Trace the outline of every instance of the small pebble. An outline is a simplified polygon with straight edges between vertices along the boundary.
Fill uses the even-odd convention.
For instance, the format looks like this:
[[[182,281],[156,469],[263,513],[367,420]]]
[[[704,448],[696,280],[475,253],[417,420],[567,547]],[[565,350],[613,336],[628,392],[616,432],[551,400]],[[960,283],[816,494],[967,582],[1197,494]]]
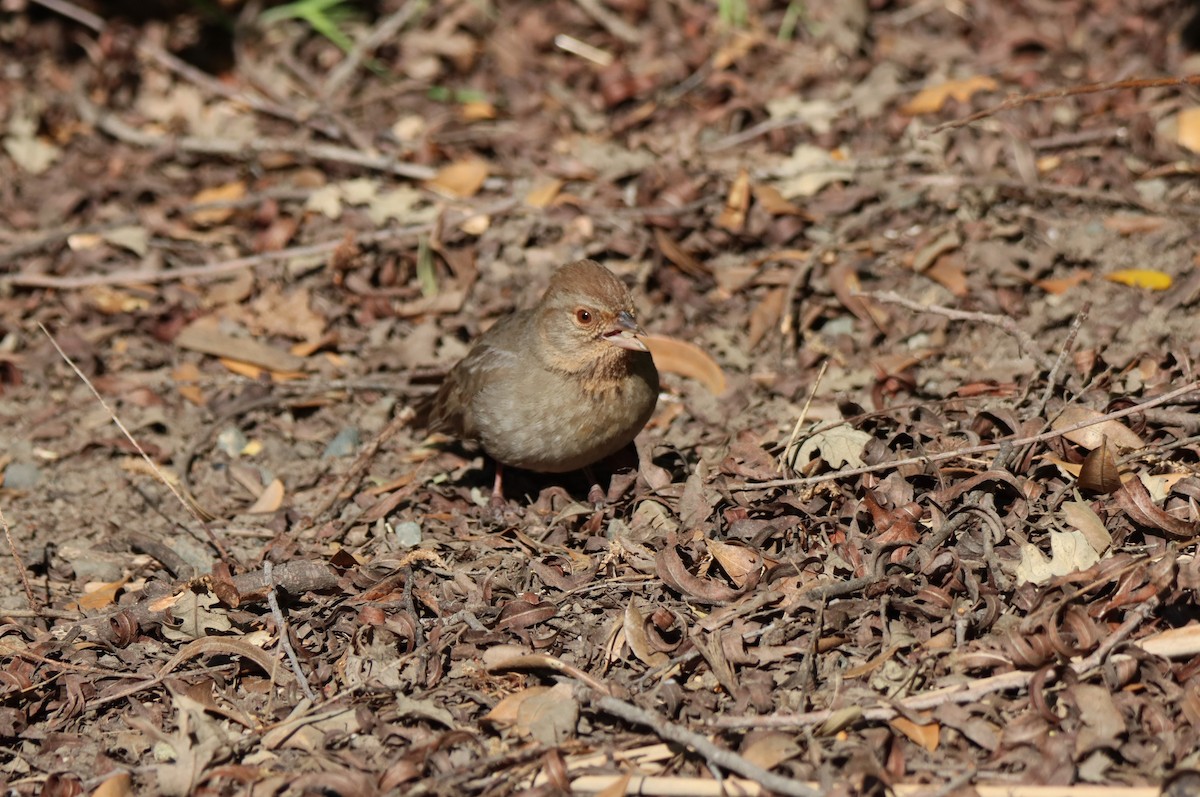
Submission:
[[[345,427],[327,445],[322,455],[322,459],[329,459],[349,456],[357,452],[360,445],[359,430],[355,427]]]
[[[5,468],[3,486],[15,490],[25,490],[33,488],[39,480],[41,475],[40,469],[33,464],[18,462],[12,462]]]

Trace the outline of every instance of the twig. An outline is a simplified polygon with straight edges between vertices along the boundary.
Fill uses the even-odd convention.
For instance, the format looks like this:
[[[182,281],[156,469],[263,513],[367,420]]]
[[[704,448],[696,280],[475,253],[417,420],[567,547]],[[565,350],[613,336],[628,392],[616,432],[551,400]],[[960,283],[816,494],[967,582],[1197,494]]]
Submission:
[[[733,751],[720,747],[704,736],[686,729],[660,715],[611,696],[593,694],[589,688],[588,697],[593,706],[628,722],[647,727],[660,738],[691,748],[709,763],[752,780],[775,793],[792,797],[820,797],[821,792],[797,780],[768,771]]]
[[[1057,384],[1058,376],[1063,364],[1073,347],[1079,331],[1089,315],[1091,306],[1090,302],[1085,304],[1075,316],[1063,345],[1055,362],[1047,377],[1047,383],[1038,405],[1036,415],[1040,415],[1044,411]]]
[[[160,480],[183,507],[187,513],[200,522],[207,535],[210,542],[217,550],[223,561],[228,563],[232,561],[225,547],[208,525],[193,503],[188,501],[175,485],[149,456],[87,377],[64,351],[42,323],[37,324],[61,357],[88,388],[96,399],[108,414],[110,418],[136,450],[154,474]]]
[[[268,587],[266,597],[269,606],[278,628],[280,645],[287,657],[295,677],[308,699],[314,703],[318,702],[318,697],[312,689],[298,659],[289,637],[289,626],[281,610],[276,595],[276,588],[273,577],[273,563],[267,558],[263,564],[263,575]]]
[[[643,37],[638,29],[632,26],[619,16],[605,7],[596,0],[575,0],[577,6],[615,37],[625,43],[635,45],[641,43]]]
[[[196,154],[221,156],[239,161],[266,153],[286,153],[306,157],[313,160],[343,164],[391,174],[418,181],[430,180],[438,171],[431,167],[401,162],[391,157],[371,154],[345,147],[307,142],[265,138],[243,141],[227,138],[221,139],[190,136],[174,137],[143,132],[118,119],[114,114],[101,110],[81,96],[75,96],[75,103],[82,120],[125,143],[146,148],[174,150]],[[484,184],[491,188],[504,186],[507,181],[491,178]]]
[[[244,105],[256,111],[299,124],[306,125],[331,138],[341,138],[341,133],[337,129],[302,115],[285,106],[228,86],[189,64],[144,38],[140,38],[136,46],[139,54],[157,63],[164,68],[197,85],[210,93]],[[65,0],[33,0],[36,4],[75,21],[99,35],[109,26],[104,19]]]
[[[0,524],[3,528],[5,536],[10,547],[10,552],[14,560],[24,588],[30,608],[35,612],[41,611],[42,604],[36,599],[28,579],[26,569],[16,547],[9,525],[2,510],[0,510]]]
[[[964,311],[939,305],[929,305],[918,302],[893,292],[857,292],[853,295],[876,300],[885,303],[896,304],[919,313],[928,313],[959,321],[982,323],[998,327],[1017,340],[1019,346],[1046,371],[1053,371],[1056,363],[1043,353],[1030,335],[1018,327],[1011,317],[1003,315],[971,311]]]
[[[330,74],[319,92],[319,96],[326,101],[335,96],[358,68],[367,54],[373,52],[380,46],[395,37],[406,24],[419,12],[425,10],[427,4],[422,0],[407,0],[400,9],[380,21],[369,35],[357,43],[341,62],[331,70]]]
[[[1082,421],[1065,427],[1022,438],[1011,438],[992,443],[929,455],[910,457],[878,464],[828,473],[810,477],[753,482],[731,485],[729,489],[738,491],[812,485],[846,477],[890,470],[908,465],[929,464],[999,451],[1004,446],[1019,447],[1042,442],[1110,420],[1117,420],[1169,402],[1200,389],[1200,379],[1171,391],[1127,408]]]
[[[919,711],[933,709],[941,705],[977,702],[988,695],[1011,689],[1024,689],[1041,671],[1015,671],[980,679],[966,684],[958,684],[907,697],[897,702],[905,711]],[[1158,605],[1158,597],[1152,597],[1130,612],[1130,616],[1087,657],[1066,666],[1081,677],[1100,665],[1112,650],[1127,639]],[[761,728],[804,727],[820,724],[830,719],[836,713],[831,708],[799,714],[746,717],[720,717],[707,723],[714,728]],[[892,706],[880,705],[863,709],[860,716],[869,721],[886,721],[899,715],[900,711]],[[1065,670],[1060,666],[1044,671],[1046,684],[1057,681]],[[1138,645],[1148,640],[1132,643]]]
[[[1193,86],[1200,85],[1200,74],[1175,78],[1133,79],[1071,87],[1010,97],[1001,103],[959,119],[941,124],[929,131],[927,135],[933,135],[944,131],[963,127],[1006,110],[1018,108],[1031,103],[1117,90]]]
[[[329,514],[334,514],[340,509],[341,503],[352,495],[353,486],[361,476],[381,446],[401,429],[409,425],[415,416],[414,410],[407,405],[364,450],[352,465],[338,487],[313,515],[314,523],[320,520]]]
[[[0,278],[0,285],[8,284],[24,287],[36,287],[69,290],[104,285],[149,284],[185,279],[218,278],[227,274],[251,269],[277,262],[329,253],[349,244],[359,245],[419,236],[433,229],[432,223],[363,232],[350,238],[342,237],[332,240],[208,264],[157,271],[134,269],[75,277],[58,277],[38,274],[18,275],[8,278]],[[487,209],[476,212],[487,213]]]

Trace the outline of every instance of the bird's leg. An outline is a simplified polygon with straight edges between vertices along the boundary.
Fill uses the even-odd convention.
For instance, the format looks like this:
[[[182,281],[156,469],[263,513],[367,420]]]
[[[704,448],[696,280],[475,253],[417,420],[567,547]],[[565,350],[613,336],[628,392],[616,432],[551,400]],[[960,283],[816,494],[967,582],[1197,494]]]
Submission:
[[[588,500],[596,511],[602,511],[607,505],[608,501],[607,493],[600,484],[593,470],[589,465],[584,468],[584,473],[591,486],[588,493]]]
[[[503,464],[497,461],[496,466],[493,488],[489,501],[489,508],[495,511],[503,510],[506,506],[506,502],[503,493],[502,485],[503,475]]]

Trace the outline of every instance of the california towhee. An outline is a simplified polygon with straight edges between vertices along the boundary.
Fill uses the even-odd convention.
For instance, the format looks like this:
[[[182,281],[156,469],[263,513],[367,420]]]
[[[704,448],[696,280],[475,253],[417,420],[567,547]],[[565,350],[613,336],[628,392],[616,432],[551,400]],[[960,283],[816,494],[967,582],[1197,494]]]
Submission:
[[[501,484],[503,464],[541,472],[559,473],[584,468],[620,450],[635,438],[654,411],[659,389],[658,374],[649,351],[634,335],[641,332],[628,290],[616,276],[595,261],[581,259],[558,269],[538,305],[503,318],[479,338],[469,352],[450,372],[429,406],[429,430],[477,441],[498,464],[492,501],[502,501]]]

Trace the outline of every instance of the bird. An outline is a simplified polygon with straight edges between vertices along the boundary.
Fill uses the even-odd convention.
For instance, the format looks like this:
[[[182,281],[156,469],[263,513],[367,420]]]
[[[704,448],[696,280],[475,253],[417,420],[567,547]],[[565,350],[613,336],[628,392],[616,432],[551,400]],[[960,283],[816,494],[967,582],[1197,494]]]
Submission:
[[[637,336],[643,335],[629,290],[610,270],[594,260],[579,260],[557,268],[538,304],[502,318],[478,338],[465,356],[450,370],[425,410],[427,430],[478,443],[497,465],[490,504],[494,508],[504,505],[502,482],[504,466],[545,473],[563,473],[586,468],[629,445],[646,424],[656,407],[660,379],[649,349]]]

